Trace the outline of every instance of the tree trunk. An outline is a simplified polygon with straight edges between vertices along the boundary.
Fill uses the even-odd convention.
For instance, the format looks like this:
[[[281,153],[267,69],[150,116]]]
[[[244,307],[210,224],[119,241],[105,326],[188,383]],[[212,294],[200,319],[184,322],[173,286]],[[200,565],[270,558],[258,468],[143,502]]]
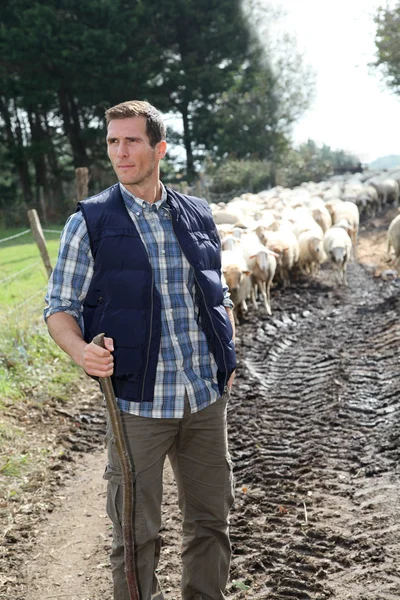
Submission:
[[[22,139],[22,132],[18,130],[18,121],[16,131],[15,133],[13,129],[12,118],[10,113],[7,99],[3,95],[0,99],[0,112],[4,121],[7,141],[7,145],[16,168],[20,182],[25,202],[29,204],[33,202],[31,183],[26,152]]]
[[[86,150],[81,134],[81,123],[79,115],[79,110],[77,104],[73,95],[71,92],[68,92],[69,102],[71,108],[72,124],[72,130],[76,145],[79,154],[80,164],[75,166],[75,168],[86,167],[90,164],[87,156]]]
[[[188,103],[184,103],[179,105],[182,116],[183,122],[183,130],[184,128],[183,136],[184,146],[186,151],[187,161],[187,168],[188,178],[189,182],[193,180],[195,176],[193,155],[190,129],[188,107]]]
[[[45,135],[41,125],[40,117],[38,112],[29,107],[27,113],[31,131],[32,143],[32,156],[35,169],[36,183],[36,195],[37,203],[42,204],[46,207],[48,200],[49,188],[47,174],[47,170],[45,158]]]
[[[66,133],[71,145],[73,156],[74,167],[88,166],[88,160],[85,147],[81,139],[80,130],[80,126],[77,108],[74,100],[71,107],[70,102],[71,95],[62,87],[58,92],[60,108],[64,123]]]
[[[46,155],[50,170],[50,180],[49,191],[52,207],[60,204],[63,199],[63,190],[61,178],[61,170],[55,150],[51,133],[51,130],[47,118],[47,114],[42,114],[44,134],[46,141]]]

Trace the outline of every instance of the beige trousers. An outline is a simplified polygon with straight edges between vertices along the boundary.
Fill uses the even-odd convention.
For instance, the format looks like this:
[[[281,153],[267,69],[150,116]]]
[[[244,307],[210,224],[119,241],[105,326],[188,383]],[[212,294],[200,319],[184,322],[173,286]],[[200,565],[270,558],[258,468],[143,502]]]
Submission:
[[[136,570],[141,600],[160,600],[164,599],[156,574],[161,545],[160,531],[161,523],[162,479],[165,457],[169,457],[178,487],[179,503],[183,521],[182,577],[181,584],[182,600],[223,600],[225,587],[227,582],[231,552],[228,530],[228,514],[233,502],[233,477],[227,442],[227,429],[226,416],[227,394],[208,407],[192,415],[186,398],[183,419],[157,419],[140,417],[122,412],[121,417],[131,458],[134,475],[134,533]],[[113,538],[111,554],[111,561],[114,589],[114,600],[129,600],[124,568],[124,551],[122,533],[122,480],[118,457],[109,421],[106,438],[108,446],[108,463],[104,476],[108,481],[107,502],[107,512],[113,524]]]

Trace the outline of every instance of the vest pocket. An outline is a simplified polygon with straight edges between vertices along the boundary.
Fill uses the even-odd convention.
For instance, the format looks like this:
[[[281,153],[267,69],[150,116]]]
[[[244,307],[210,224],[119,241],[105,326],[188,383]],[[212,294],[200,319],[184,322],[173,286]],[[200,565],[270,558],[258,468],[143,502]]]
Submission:
[[[90,329],[90,338],[93,339],[99,332],[100,334],[99,327],[102,316],[104,312],[104,299],[102,295],[99,295],[97,302],[96,309],[95,307],[92,323]]]

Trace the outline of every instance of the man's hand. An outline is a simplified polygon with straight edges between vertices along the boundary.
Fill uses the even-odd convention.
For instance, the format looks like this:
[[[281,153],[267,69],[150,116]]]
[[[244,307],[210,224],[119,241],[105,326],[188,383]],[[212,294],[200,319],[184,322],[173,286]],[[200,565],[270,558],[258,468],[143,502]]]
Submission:
[[[100,377],[108,377],[112,375],[114,368],[114,360],[111,353],[114,349],[113,341],[112,338],[104,337],[104,342],[105,348],[102,348],[92,342],[86,345],[83,349],[80,365],[85,371],[89,375]]]
[[[235,343],[235,326],[234,315],[232,309],[229,307],[225,307],[228,316],[231,323],[233,332],[233,336],[232,338]],[[227,385],[230,391],[231,391],[233,383],[235,376],[235,372],[233,372],[230,377],[227,383]]]
[[[231,391],[233,383],[235,376],[235,372],[233,372],[229,379],[227,383],[227,385],[230,391]]]

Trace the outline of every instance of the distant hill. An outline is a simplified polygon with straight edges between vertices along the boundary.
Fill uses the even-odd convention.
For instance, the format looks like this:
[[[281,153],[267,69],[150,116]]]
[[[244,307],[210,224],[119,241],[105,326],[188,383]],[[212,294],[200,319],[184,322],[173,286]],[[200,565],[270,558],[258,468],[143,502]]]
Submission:
[[[389,169],[400,166],[400,155],[389,155],[387,156],[380,157],[367,165],[373,169]]]

